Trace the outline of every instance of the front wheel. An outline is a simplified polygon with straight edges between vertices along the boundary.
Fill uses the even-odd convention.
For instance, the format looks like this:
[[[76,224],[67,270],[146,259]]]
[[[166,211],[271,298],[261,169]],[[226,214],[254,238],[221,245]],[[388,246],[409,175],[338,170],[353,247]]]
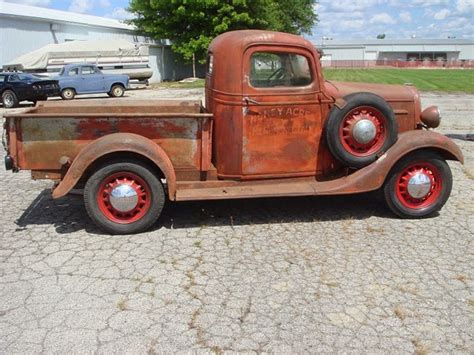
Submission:
[[[159,179],[148,166],[138,161],[116,161],[100,167],[87,181],[84,191],[84,200],[86,209],[91,219],[103,230],[112,234],[132,234],[142,232],[150,228],[158,219],[164,206],[165,196],[163,186]]]
[[[452,176],[451,171],[446,161],[435,154],[431,152],[421,151],[410,155],[400,160],[391,171],[383,187],[385,200],[389,208],[397,215],[403,218],[420,218],[432,215],[441,209],[449,197],[452,187]]]

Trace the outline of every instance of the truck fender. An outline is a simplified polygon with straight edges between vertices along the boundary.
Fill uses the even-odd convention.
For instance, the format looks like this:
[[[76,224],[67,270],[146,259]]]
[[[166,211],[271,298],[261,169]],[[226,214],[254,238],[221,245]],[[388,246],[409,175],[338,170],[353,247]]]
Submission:
[[[464,164],[464,158],[461,150],[452,140],[445,136],[431,131],[421,130],[408,131],[400,134],[396,143],[376,161],[369,165],[344,178],[340,179],[336,187],[324,192],[327,194],[342,194],[373,191],[382,187],[389,172],[400,159],[410,153],[419,150],[427,150],[436,152],[447,160],[456,160]]]
[[[150,160],[159,168],[166,178],[168,189],[169,198],[174,200],[176,191],[176,176],[174,168],[171,161],[164,150],[157,144],[151,140],[143,136],[131,133],[114,133],[102,137],[90,143],[84,147],[74,159],[61,182],[54,188],[52,195],[55,199],[65,196],[76,184],[83,175],[87,168],[98,159],[108,154],[118,152],[129,152],[138,154]]]

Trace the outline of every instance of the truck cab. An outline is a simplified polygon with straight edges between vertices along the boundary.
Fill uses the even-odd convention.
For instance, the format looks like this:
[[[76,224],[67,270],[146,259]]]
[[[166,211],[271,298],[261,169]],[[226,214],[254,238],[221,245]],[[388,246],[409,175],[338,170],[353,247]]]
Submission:
[[[349,194],[383,189],[388,208],[402,218],[417,218],[429,216],[440,210],[450,195],[452,179],[446,160],[464,161],[462,152],[450,139],[431,130],[440,124],[440,112],[434,105],[422,111],[418,92],[413,86],[330,82],[324,80],[319,59],[320,55],[313,44],[299,36],[269,31],[244,30],[225,33],[215,38],[209,46],[205,87],[205,107],[194,101],[109,101],[44,103],[25,113],[7,115],[7,168],[31,170],[33,178],[55,179],[54,198],[63,197],[74,188],[83,188],[85,205],[91,219],[105,231],[116,234],[135,233],[148,229],[157,221],[166,200],[177,201],[290,196]]]

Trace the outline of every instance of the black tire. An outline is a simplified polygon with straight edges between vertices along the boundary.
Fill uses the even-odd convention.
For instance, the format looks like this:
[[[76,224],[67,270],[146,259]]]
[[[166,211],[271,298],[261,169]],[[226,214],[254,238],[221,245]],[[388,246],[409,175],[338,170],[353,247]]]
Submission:
[[[123,85],[119,84],[114,84],[111,88],[110,92],[107,94],[112,97],[121,97],[124,95],[125,89]]]
[[[70,100],[74,99],[74,98],[76,94],[75,90],[71,88],[66,88],[61,91],[61,95],[62,99],[66,100]]]
[[[383,186],[383,190],[385,201],[390,210],[398,216],[402,218],[419,218],[428,217],[436,213],[443,207],[450,195],[452,187],[452,173],[446,161],[434,152],[426,151],[418,151],[402,158],[391,170]],[[409,167],[415,165],[421,167],[425,166],[433,173],[432,175],[437,184],[432,184],[430,193],[425,197],[418,200],[414,199],[413,206],[408,206],[409,202],[402,194],[397,192],[402,181],[401,176]],[[408,194],[407,198],[412,198]]]
[[[18,102],[18,98],[14,91],[10,90],[5,90],[2,94],[2,103],[4,108],[13,108],[17,106],[18,106],[19,100]]]
[[[344,107],[340,108],[334,105],[331,110],[325,124],[325,137],[330,151],[334,157],[346,166],[356,168],[361,168],[372,163],[392,146],[396,142],[398,135],[398,125],[392,108],[383,98],[377,95],[370,93],[361,92],[348,95],[343,99],[347,102]],[[380,124],[381,134],[380,138],[368,143],[367,152],[362,152],[351,151],[347,143],[343,142],[342,128],[352,114],[357,112],[358,108],[369,110],[373,117],[377,119]],[[353,139],[353,143],[358,143]]]
[[[131,234],[143,232],[150,228],[158,219],[161,213],[165,203],[165,194],[163,186],[159,178],[155,175],[150,167],[140,161],[130,160],[125,161],[121,160],[115,160],[99,168],[89,178],[86,183],[84,190],[84,201],[87,212],[91,219],[103,230],[111,234]],[[107,183],[104,185],[108,178],[115,176],[118,174],[130,174],[143,181],[139,184],[146,193],[147,208],[139,219],[131,221],[132,217],[122,217],[123,219],[118,222],[111,219],[111,215],[116,211],[110,202],[108,202],[110,211],[103,209],[107,202],[101,202],[99,198],[99,191],[106,191],[102,188],[109,188]],[[101,201],[108,201],[105,197]],[[142,213],[138,211],[137,216]]]

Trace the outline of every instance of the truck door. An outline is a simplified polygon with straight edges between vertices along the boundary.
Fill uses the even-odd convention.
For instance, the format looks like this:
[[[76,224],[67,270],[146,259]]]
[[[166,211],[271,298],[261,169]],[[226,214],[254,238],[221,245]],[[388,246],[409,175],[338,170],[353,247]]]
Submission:
[[[82,86],[83,92],[103,92],[104,88],[104,84],[103,75],[96,72],[96,67],[92,66],[81,66],[81,76]]]
[[[319,99],[320,90],[315,68],[315,61],[311,52],[303,48],[260,45],[248,48],[244,54],[242,90],[244,105],[243,110],[242,173],[244,178],[304,176],[316,175],[318,150],[321,137],[321,107]]]

